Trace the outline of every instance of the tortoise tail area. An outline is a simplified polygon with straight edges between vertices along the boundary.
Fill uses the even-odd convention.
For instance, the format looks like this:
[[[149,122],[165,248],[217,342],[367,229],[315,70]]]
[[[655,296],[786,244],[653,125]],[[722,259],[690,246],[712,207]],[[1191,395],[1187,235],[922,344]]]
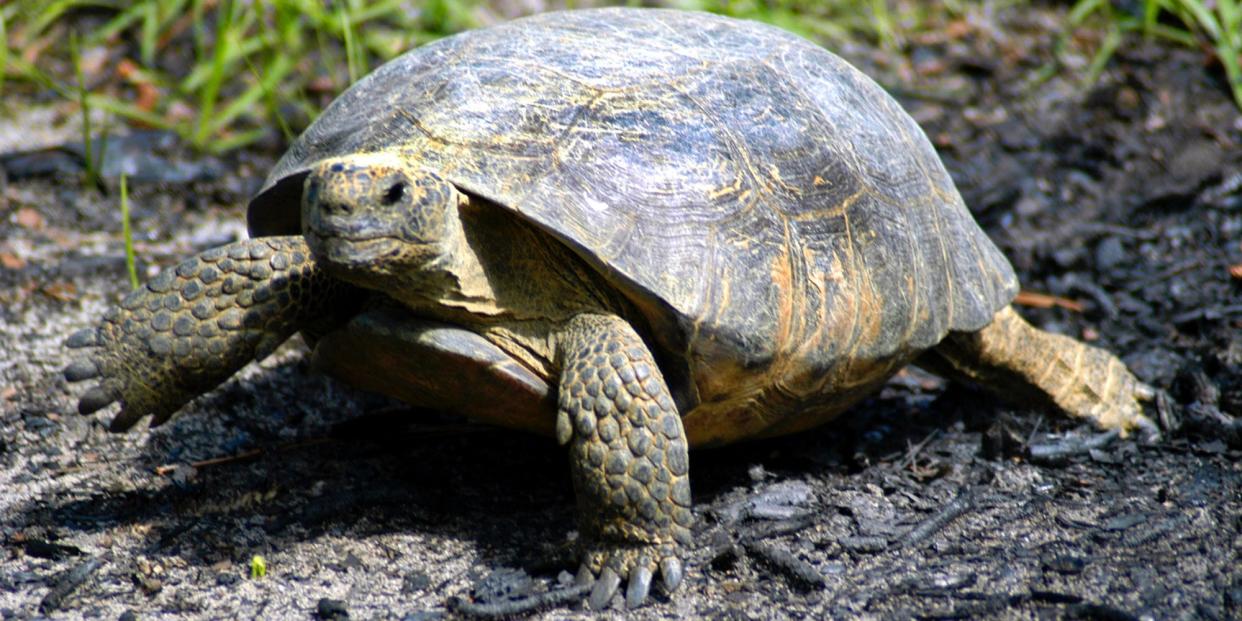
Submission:
[[[122,408],[109,427],[113,431],[125,431],[146,415],[154,416],[152,425],[161,424],[191,399],[217,386],[250,361],[263,358],[299,329],[316,329],[337,317],[343,317],[359,298],[352,287],[330,277],[314,264],[310,252],[301,236],[250,239],[210,250],[169,269],[126,296],[119,306],[111,309],[97,325],[70,336],[67,346],[83,349],[85,354],[64,370],[68,381],[97,380],[79,401],[79,412],[87,415],[119,400]]]

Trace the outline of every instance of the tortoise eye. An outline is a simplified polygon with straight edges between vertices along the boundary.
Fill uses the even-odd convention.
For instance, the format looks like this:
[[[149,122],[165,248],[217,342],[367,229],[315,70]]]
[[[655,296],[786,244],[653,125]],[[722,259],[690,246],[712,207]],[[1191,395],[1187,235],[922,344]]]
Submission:
[[[382,201],[384,205],[390,206],[399,202],[405,194],[406,186],[405,182],[401,181],[392,184],[385,193]]]

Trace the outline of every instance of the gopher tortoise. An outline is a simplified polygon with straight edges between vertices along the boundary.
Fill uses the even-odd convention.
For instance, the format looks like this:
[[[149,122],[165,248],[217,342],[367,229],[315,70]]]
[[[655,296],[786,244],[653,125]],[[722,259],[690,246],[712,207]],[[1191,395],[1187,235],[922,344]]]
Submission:
[[[657,572],[668,591],[680,584],[692,520],[687,449],[796,432],[829,421],[911,361],[952,378],[967,379],[1026,405],[1043,404],[1111,429],[1155,431],[1142,406],[1154,396],[1114,355],[1029,325],[1009,307],[1019,288],[1012,267],[978,227],[921,128],[878,85],[835,55],[775,27],[700,13],[618,8],[543,14],[439,40],[388,62],[341,95],[289,148],[248,208],[251,239],[207,251],[157,276],[68,343],[87,352],[65,370],[69,380],[98,379],[79,401],[83,414],[120,401],[111,429],[125,430],[147,414],[159,425],[186,403],[300,331],[312,347],[314,365],[351,384],[496,425],[551,435],[567,447],[581,530],[581,581],[593,583],[591,606],[605,606],[624,581],[627,605],[642,604]]]

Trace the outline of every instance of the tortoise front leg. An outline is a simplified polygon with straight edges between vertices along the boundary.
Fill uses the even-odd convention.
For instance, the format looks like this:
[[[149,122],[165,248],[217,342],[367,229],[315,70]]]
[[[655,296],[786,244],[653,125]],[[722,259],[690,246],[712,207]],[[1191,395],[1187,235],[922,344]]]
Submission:
[[[1101,428],[1119,430],[1123,435],[1137,429],[1150,439],[1159,438],[1159,429],[1143,412],[1143,404],[1156,396],[1154,389],[1139,381],[1116,356],[1104,350],[1061,335],[1046,332],[1029,325],[1009,306],[996,313],[992,323],[978,332],[950,334],[940,345],[924,354],[915,362],[931,371],[976,382],[1012,402],[1032,402],[1053,406],[1073,416],[1091,420]]]
[[[560,444],[568,443],[583,547],[582,581],[598,575],[589,603],[596,611],[605,607],[623,580],[628,580],[625,600],[628,608],[645,602],[655,570],[659,569],[666,588],[671,592],[682,580],[681,545],[688,545],[692,520],[688,470],[687,442],[677,409],[649,350],[628,323],[615,316],[583,314],[570,321],[558,343],[562,369],[559,388],[556,434]]]
[[[321,325],[353,302],[352,287],[332,278],[315,266],[303,238],[290,236],[252,239],[209,250],[166,271],[125,297],[119,307],[111,309],[97,326],[81,330],[67,340],[69,347],[88,348],[87,356],[71,363],[64,371],[68,381],[99,379],[79,400],[79,412],[89,414],[119,400],[123,406],[109,427],[114,431],[125,431],[147,414],[154,416],[153,425],[161,424],[192,398],[214,388],[251,360],[264,357],[299,329]]]

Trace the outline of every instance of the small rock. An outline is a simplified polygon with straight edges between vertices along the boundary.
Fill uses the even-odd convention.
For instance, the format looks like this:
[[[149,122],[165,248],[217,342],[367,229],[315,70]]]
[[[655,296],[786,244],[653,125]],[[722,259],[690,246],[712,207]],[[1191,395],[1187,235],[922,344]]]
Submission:
[[[1103,529],[1110,531],[1122,531],[1147,521],[1148,515],[1141,513],[1131,513],[1119,515],[1110,519],[1104,524]]]
[[[1080,247],[1068,246],[1056,249],[1052,252],[1051,257],[1058,267],[1064,269],[1075,268],[1083,258],[1085,254],[1085,250]]]
[[[432,611],[421,611],[410,613],[403,617],[402,616],[402,621],[436,621],[445,617],[445,613],[442,611]]]
[[[745,512],[747,516],[756,519],[788,519],[805,514],[811,507],[815,501],[814,491],[809,484],[801,481],[787,481],[770,485],[751,499]]]
[[[345,602],[341,600],[326,598],[322,598],[318,601],[316,615],[320,619],[331,621],[341,621],[349,618],[349,614]]]
[[[1080,557],[1066,554],[1049,557],[1043,560],[1043,566],[1045,570],[1053,571],[1067,575],[1076,575],[1082,572],[1086,566],[1086,561]]]
[[[163,588],[163,583],[161,579],[154,577],[141,574],[134,574],[134,581],[146,595],[151,596],[160,592]]]
[[[410,595],[426,589],[431,585],[431,580],[428,575],[420,571],[413,571],[403,577],[402,594]]]
[[[1096,248],[1095,253],[1095,260],[1097,269],[1101,271],[1109,271],[1126,261],[1127,257],[1121,241],[1118,237],[1108,237],[1101,242]]]
[[[712,510],[726,523],[733,523],[743,519],[770,520],[785,520],[805,515],[811,510],[815,500],[813,490],[806,482],[796,481],[774,483],[750,494],[735,498]]]
[[[523,569],[501,568],[492,572],[476,583],[473,589],[475,601],[484,603],[523,598],[533,593],[534,581]]]

